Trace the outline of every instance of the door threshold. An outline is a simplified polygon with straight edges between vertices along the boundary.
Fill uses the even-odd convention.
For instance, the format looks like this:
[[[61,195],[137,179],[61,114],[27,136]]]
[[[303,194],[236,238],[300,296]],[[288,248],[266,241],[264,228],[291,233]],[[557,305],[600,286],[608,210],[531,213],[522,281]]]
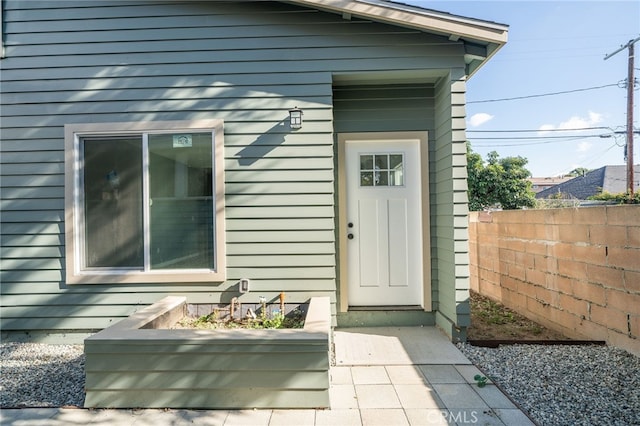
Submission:
[[[416,305],[391,305],[389,306],[349,306],[348,312],[353,311],[424,311],[423,307]]]

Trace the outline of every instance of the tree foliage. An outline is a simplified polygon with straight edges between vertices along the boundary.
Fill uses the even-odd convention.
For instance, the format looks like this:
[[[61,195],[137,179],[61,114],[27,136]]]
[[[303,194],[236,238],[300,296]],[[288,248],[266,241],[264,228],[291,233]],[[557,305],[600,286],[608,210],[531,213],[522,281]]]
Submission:
[[[500,158],[495,151],[489,153],[485,162],[480,155],[472,151],[469,143],[467,143],[467,163],[468,177],[469,209],[473,211],[483,210],[488,208],[497,207],[507,210],[518,209],[525,207],[532,207],[536,205],[535,195],[531,189],[531,182],[526,179],[532,175],[525,167],[528,162],[526,158],[520,156]]]
[[[587,173],[590,172],[590,169],[582,167],[577,167],[567,174],[564,176],[570,177],[574,177],[583,176]]]

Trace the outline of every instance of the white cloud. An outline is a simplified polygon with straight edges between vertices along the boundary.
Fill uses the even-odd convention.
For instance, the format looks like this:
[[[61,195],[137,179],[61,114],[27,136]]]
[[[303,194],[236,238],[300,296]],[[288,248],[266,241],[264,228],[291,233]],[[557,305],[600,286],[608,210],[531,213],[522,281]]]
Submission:
[[[471,127],[477,127],[489,121],[495,117],[491,115],[486,113],[477,113],[470,117],[471,118],[467,121]]]
[[[558,129],[559,130],[568,130],[586,128],[592,127],[596,126],[603,121],[603,115],[595,112],[589,111],[587,117],[583,117],[575,115],[570,117],[569,119],[559,123],[558,125],[550,124],[545,124],[539,127],[539,133],[544,133],[550,130]]]
[[[600,123],[603,119],[601,114],[589,111],[587,118],[575,116],[573,116],[568,120],[559,124],[558,129],[576,129],[583,128],[592,127]]]
[[[583,117],[575,115],[566,120],[561,122],[557,125],[551,124],[545,124],[541,126],[538,131],[539,135],[549,134],[551,130],[572,130],[595,127],[603,121],[603,115],[589,110],[586,117]],[[590,151],[593,147],[593,143],[586,141],[582,141],[577,144],[576,152],[584,154]],[[557,135],[565,135],[570,133],[561,132]]]
[[[591,142],[585,141],[583,141],[579,143],[577,148],[577,152],[587,152],[592,148],[593,144]]]

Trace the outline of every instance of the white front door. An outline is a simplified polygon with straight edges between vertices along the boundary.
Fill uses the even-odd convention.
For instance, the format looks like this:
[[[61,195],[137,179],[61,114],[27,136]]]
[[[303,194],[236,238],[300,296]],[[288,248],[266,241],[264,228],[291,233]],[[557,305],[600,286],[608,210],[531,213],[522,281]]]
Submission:
[[[420,147],[419,140],[351,141],[347,140],[345,146],[345,173],[347,197],[346,219],[348,284],[348,305],[355,306],[423,305],[422,245]]]

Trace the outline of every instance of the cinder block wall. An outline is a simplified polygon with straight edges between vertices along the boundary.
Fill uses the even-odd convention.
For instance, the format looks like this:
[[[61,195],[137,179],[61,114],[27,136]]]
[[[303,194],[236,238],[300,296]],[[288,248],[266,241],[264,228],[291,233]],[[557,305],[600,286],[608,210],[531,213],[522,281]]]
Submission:
[[[575,209],[528,210],[470,213],[470,238],[471,289],[499,302],[540,323],[574,338],[602,340],[640,356],[640,206],[636,205],[579,208]]]

